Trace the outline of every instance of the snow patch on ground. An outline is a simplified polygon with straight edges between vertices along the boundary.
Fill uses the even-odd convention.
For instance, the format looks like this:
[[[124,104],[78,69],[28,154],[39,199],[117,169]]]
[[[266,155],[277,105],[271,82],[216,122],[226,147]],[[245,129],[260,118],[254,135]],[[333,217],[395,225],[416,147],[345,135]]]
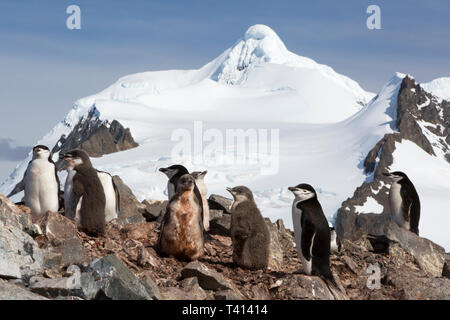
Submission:
[[[359,214],[367,214],[371,213],[376,214],[381,214],[383,211],[383,206],[378,203],[374,198],[370,197],[368,197],[362,206],[355,206],[355,212]]]

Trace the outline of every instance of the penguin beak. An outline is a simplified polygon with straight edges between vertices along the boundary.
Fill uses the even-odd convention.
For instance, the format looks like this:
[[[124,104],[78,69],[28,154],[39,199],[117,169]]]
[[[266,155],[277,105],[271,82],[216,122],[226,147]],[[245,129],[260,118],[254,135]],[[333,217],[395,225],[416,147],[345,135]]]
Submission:
[[[165,173],[169,170],[166,168],[160,168],[159,171],[163,173]]]
[[[384,176],[391,177],[391,173],[387,172],[385,172],[382,173]]]
[[[233,192],[232,188],[228,187],[225,189],[232,194],[233,194]]]
[[[288,189],[289,191],[293,192],[297,189],[294,187],[288,187]]]

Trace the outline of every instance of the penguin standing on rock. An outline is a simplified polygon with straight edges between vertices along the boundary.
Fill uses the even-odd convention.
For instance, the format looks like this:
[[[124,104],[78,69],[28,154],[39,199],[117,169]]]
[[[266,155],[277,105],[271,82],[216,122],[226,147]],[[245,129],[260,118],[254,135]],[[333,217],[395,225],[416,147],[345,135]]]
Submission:
[[[267,225],[255,203],[251,190],[244,186],[239,186],[232,188],[227,188],[227,191],[231,193],[234,199],[231,209],[231,224],[230,229],[233,248],[233,252],[232,257],[234,262],[241,267],[251,269],[266,269],[268,265],[269,255],[270,234]]]
[[[48,147],[43,145],[38,145],[33,148],[33,155],[32,159],[29,163],[24,175],[22,181],[18,183],[8,196],[10,197],[24,190],[24,195],[25,205],[29,207],[34,218],[44,214],[48,211],[57,212],[59,208],[59,180],[56,169],[55,164],[52,159],[52,155]]]
[[[63,160],[67,163],[66,166],[72,168],[76,172],[73,176],[73,187],[72,191],[74,195],[80,201],[76,200],[80,209],[76,208],[76,214],[75,219],[79,228],[88,234],[96,236],[104,234],[106,222],[105,217],[106,198],[105,193],[97,172],[93,167],[88,155],[85,151],[79,150],[73,150],[63,155]]]
[[[170,201],[177,192],[177,188],[179,180],[181,177],[187,174],[190,174],[188,170],[184,166],[180,165],[173,165],[166,168],[160,168],[159,171],[165,174],[169,179],[168,184],[167,182],[168,200]],[[204,210],[206,199],[203,202],[203,198],[194,178],[194,183],[193,192],[198,201],[201,205],[202,209],[202,217],[204,217]],[[209,229],[209,209],[208,211],[208,221],[206,224],[204,221],[204,229],[205,231]],[[206,187],[203,182],[204,190],[207,193]]]
[[[198,188],[202,198],[203,206],[203,222],[205,231],[209,231],[210,219],[209,207],[207,199],[207,195],[208,191],[204,181],[205,176],[207,172],[207,170],[201,172],[200,171],[192,172],[192,174],[191,174],[195,180],[195,183]]]
[[[158,241],[158,249],[161,254],[175,257],[181,260],[196,260],[203,254],[204,246],[204,241],[202,215],[202,203],[198,199],[194,192],[195,184],[194,178],[189,174],[184,174],[178,180],[176,187],[176,192],[169,202],[161,224],[161,228]]]
[[[64,215],[74,221],[80,208],[80,202],[78,197],[73,192],[73,178],[76,173],[73,166],[74,164],[69,157],[65,158],[70,161],[64,161],[64,155],[60,155],[60,160],[57,164],[59,170],[67,170],[67,175],[64,187]],[[120,195],[112,177],[109,173],[97,170],[96,170],[104,191],[106,203],[105,206],[105,221],[108,222],[118,217],[120,208]]]
[[[420,204],[420,200],[417,192],[413,184],[404,172],[396,171],[397,172],[386,173],[382,173],[393,180],[389,194],[390,211],[393,219],[399,226],[419,235]]]
[[[295,195],[292,210],[293,224],[297,250],[299,254],[305,273],[309,275],[316,275],[330,281],[337,286],[330,269],[330,229],[328,223],[321,206],[317,198],[316,192],[312,186],[308,184],[300,184],[296,186],[287,188]]]

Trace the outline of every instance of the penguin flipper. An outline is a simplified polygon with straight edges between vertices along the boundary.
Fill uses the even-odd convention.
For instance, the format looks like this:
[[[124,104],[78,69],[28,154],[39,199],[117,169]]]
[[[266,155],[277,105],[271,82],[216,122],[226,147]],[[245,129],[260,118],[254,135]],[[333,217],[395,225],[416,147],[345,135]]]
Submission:
[[[315,227],[313,223],[307,219],[305,214],[303,214],[301,223],[302,227],[301,240],[301,247],[302,253],[306,260],[310,261],[312,256],[313,248],[313,240],[316,233]]]
[[[77,197],[81,197],[85,192],[85,190],[83,184],[77,179],[77,175],[76,174],[73,180],[73,192]]]
[[[117,216],[119,216],[120,210],[120,194],[116,184],[111,176],[111,179],[113,186],[116,198],[116,208]]]
[[[418,236],[419,234],[419,229],[420,209],[420,203],[419,203],[415,201],[411,203],[409,215],[410,217],[410,231],[416,233]]]
[[[13,196],[18,193],[22,191],[24,191],[25,187],[26,173],[27,175],[28,168],[27,166],[27,170],[25,170],[25,172],[23,176],[23,179],[18,183],[16,185],[12,191],[7,195],[8,198]],[[28,164],[28,165],[29,166],[32,161],[31,160]]]
[[[24,191],[25,187],[25,174],[23,180],[16,184],[16,185],[12,191],[7,195],[8,198],[13,196],[18,193],[22,191]]]

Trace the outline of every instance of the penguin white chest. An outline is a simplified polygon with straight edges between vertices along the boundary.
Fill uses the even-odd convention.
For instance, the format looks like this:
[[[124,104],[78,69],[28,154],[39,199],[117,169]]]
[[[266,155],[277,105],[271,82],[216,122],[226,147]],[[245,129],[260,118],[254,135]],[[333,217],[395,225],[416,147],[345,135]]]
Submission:
[[[401,186],[398,182],[394,182],[391,186],[389,197],[391,212],[392,217],[395,222],[400,226],[403,227],[405,223],[405,221],[403,215],[402,205],[403,201],[401,195]]]
[[[48,211],[57,212],[59,207],[58,196],[58,184],[55,175],[55,168],[53,164],[46,159],[35,159],[30,164],[27,170],[25,185],[25,202],[33,214],[43,214]]]
[[[106,202],[105,205],[105,217],[106,223],[118,217],[117,206],[116,201],[116,196],[112,178],[108,173],[102,172],[98,172],[98,176],[101,183],[102,184]]]
[[[298,202],[294,201],[292,209],[292,215],[294,231],[295,240],[296,244],[296,248],[297,250],[304,269],[305,273],[310,275],[312,270],[312,258],[311,260],[307,260],[304,256],[302,250],[301,242],[302,236],[302,227],[301,223],[302,215],[302,210],[298,208],[297,207],[297,203]]]

